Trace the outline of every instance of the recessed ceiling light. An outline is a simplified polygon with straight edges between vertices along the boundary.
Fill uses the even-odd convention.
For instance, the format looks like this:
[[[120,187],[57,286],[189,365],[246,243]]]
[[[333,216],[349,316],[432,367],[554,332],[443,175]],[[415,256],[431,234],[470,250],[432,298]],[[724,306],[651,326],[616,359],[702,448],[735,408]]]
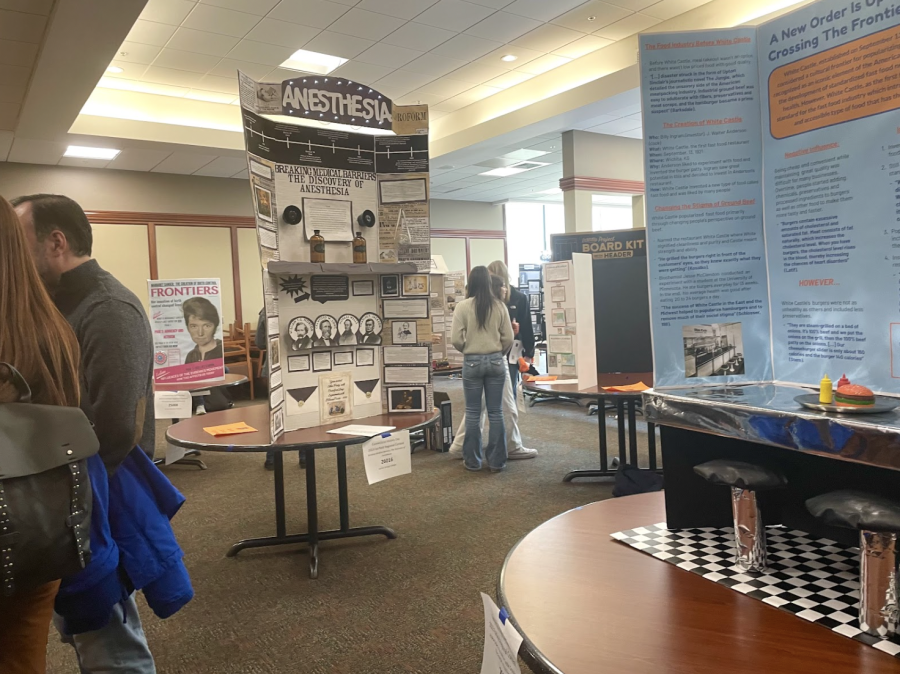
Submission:
[[[338,67],[346,63],[348,59],[316,52],[300,49],[295,52],[285,61],[279,66],[282,68],[321,75],[328,74]]]
[[[124,72],[124,69],[120,67],[116,66],[110,66],[106,68],[106,72],[109,73],[114,73],[116,74]]]
[[[587,17],[587,20],[588,22],[592,22],[596,20],[596,16],[592,16],[594,15]]]
[[[508,54],[501,57],[501,60],[505,62],[511,62],[516,61],[518,57],[512,54]]]
[[[561,188],[557,187],[537,192],[539,194],[558,194],[562,193],[562,192]]]
[[[121,151],[117,149],[80,146],[74,146],[69,146],[63,155],[66,157],[90,159],[113,160]]]

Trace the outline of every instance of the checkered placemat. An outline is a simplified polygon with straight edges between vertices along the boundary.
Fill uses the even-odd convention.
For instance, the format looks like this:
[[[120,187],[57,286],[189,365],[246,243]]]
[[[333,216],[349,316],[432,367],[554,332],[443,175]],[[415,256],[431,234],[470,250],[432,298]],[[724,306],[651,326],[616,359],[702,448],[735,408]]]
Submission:
[[[665,522],[611,534],[612,538],[640,551],[797,616],[874,647],[896,657],[900,656],[900,643],[867,635],[860,631],[858,621],[859,575],[858,550],[841,546],[827,539],[815,539],[802,532],[779,528],[767,528],[768,573],[764,574],[748,574],[735,566],[732,528],[716,528],[667,530]]]

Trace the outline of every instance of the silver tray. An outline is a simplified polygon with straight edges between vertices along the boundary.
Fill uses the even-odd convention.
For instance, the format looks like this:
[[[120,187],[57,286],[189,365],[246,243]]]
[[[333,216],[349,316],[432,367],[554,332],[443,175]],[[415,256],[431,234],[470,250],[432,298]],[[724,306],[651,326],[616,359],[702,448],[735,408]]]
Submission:
[[[819,402],[819,396],[817,393],[797,396],[793,399],[806,408],[826,412],[846,414],[873,414],[889,412],[900,406],[900,401],[890,398],[876,396],[874,405],[863,407],[840,406],[833,404],[823,404]]]

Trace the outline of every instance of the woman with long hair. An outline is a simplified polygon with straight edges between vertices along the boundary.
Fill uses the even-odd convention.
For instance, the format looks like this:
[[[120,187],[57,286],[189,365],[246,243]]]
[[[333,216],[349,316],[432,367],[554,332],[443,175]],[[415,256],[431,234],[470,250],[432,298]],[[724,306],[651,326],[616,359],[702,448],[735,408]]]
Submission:
[[[30,385],[35,403],[66,406],[79,406],[79,351],[76,338],[69,325],[55,307],[38,275],[23,229],[11,205],[0,196],[0,361],[13,365]],[[20,592],[8,597],[0,595],[0,672],[7,674],[44,674],[46,667],[46,650],[58,580],[33,589]],[[18,394],[6,368],[0,368],[0,404],[17,401]]]
[[[463,371],[463,385],[465,400],[466,434],[463,446],[463,456],[466,469],[474,471],[480,470],[485,456],[490,470],[497,473],[505,468],[507,459],[506,438],[502,412],[503,391],[508,372],[504,355],[514,340],[508,313],[504,305],[492,292],[490,274],[485,266],[477,266],[471,270],[468,281],[467,298],[456,306],[452,325],[451,342],[456,349],[464,354]],[[483,457],[480,423],[483,393],[490,426],[487,450]]]

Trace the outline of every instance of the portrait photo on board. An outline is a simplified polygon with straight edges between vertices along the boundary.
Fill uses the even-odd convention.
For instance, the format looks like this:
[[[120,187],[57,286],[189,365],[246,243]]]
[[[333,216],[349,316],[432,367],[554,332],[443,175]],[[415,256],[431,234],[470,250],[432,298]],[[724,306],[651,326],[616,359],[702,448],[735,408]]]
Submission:
[[[392,332],[392,340],[393,344],[413,344],[417,342],[417,325],[415,321],[408,321],[396,320],[391,322]]]
[[[381,297],[398,297],[400,294],[400,279],[399,275],[393,274],[385,274],[380,276],[381,290]]]
[[[313,322],[308,318],[304,316],[299,316],[290,321],[287,332],[288,350],[294,352],[311,350],[315,336]]]
[[[315,347],[329,347],[338,345],[338,326],[336,321],[332,316],[326,315],[320,315],[315,322],[315,339],[313,345]]]
[[[254,190],[256,199],[257,211],[259,217],[270,222],[273,222],[272,199],[271,191],[255,185]]]
[[[382,319],[376,314],[368,311],[359,318],[359,344],[372,345],[380,345],[382,342],[381,334],[383,326]]]
[[[358,334],[359,328],[359,322],[357,318],[351,314],[344,314],[339,317],[338,322],[339,335],[338,340],[340,345],[355,345],[359,343],[359,338]]]

